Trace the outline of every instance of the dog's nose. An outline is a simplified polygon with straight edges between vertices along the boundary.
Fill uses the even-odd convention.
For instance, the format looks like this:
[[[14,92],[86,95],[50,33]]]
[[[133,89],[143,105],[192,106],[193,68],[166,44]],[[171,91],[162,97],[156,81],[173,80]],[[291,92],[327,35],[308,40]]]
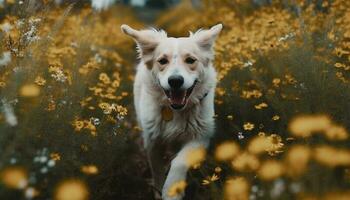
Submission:
[[[178,75],[173,75],[168,78],[168,82],[171,88],[174,89],[178,89],[182,86],[184,82],[184,78],[182,76]]]

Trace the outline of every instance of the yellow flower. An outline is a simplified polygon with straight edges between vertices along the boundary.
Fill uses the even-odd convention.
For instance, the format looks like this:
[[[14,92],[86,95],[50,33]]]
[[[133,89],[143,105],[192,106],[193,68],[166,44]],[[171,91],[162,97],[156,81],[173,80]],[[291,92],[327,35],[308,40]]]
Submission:
[[[214,171],[217,173],[220,173],[222,171],[221,167],[215,167]]]
[[[88,98],[84,98],[84,99],[80,101],[80,105],[83,107],[87,106],[88,105],[88,101],[89,103],[92,99],[92,97],[86,97]]]
[[[307,168],[307,166],[311,156],[311,151],[307,146],[297,145],[298,146],[294,146],[287,152],[286,159],[286,165],[288,166],[288,170],[285,172],[292,177],[296,177],[302,175],[302,174]]]
[[[347,65],[345,65],[341,63],[335,63],[334,67],[335,66],[337,68],[342,68],[346,66]]]
[[[333,125],[327,129],[324,133],[324,135],[328,138],[326,139],[333,140],[344,140],[348,139],[348,134],[345,128],[337,125]]]
[[[329,2],[325,1],[323,2],[322,3],[322,7],[326,7],[329,6]]]
[[[37,76],[35,79],[35,83],[40,86],[41,86],[45,85],[46,81],[45,79],[40,76]]]
[[[262,136],[261,137],[266,135],[265,132],[260,131],[259,133],[258,131],[258,136]]]
[[[214,182],[215,181],[219,180],[219,177],[215,174],[214,174],[210,177],[210,181]]]
[[[56,73],[61,71],[60,67],[56,66],[49,66],[49,72],[51,72]]]
[[[81,167],[81,171],[86,174],[97,174],[98,172],[98,168],[94,165],[85,165]]]
[[[114,88],[118,88],[120,85],[120,81],[119,80],[115,80],[113,81],[111,86]]]
[[[206,152],[205,148],[203,146],[199,146],[199,147],[191,149],[187,152],[186,157],[186,163],[189,167],[193,167],[197,166],[203,162],[205,160]]]
[[[273,180],[279,177],[283,174],[284,170],[283,166],[280,162],[273,160],[267,160],[269,161],[265,161],[261,166],[258,172],[259,177],[264,180],[268,181]]]
[[[99,80],[100,80],[105,84],[110,84],[111,82],[111,81],[107,74],[105,73],[101,73],[99,76]]]
[[[170,186],[169,191],[168,189],[167,195],[170,197],[175,197],[184,192],[185,188],[186,188],[187,184],[185,180],[181,180],[183,181],[179,181]]]
[[[73,125],[75,129],[75,131],[80,131],[83,127],[84,129],[84,121],[76,119],[73,123]]]
[[[325,137],[330,140],[345,140],[348,138],[348,134],[345,128],[336,124],[332,123],[332,122],[327,116],[323,115],[314,115],[316,116],[306,115],[308,116],[303,116],[295,118],[291,123],[290,122],[289,128],[292,133],[297,136],[307,137],[314,133],[320,133],[324,134]]]
[[[239,152],[239,147],[236,143],[232,142],[224,142],[216,147],[215,154],[215,158],[219,161],[228,161],[233,159]]]
[[[224,96],[226,92],[224,88],[217,87],[216,90],[216,94],[217,92],[218,96]]]
[[[47,108],[45,109],[48,111],[52,111],[56,109],[56,103],[54,101],[50,101],[48,104]]]
[[[275,121],[280,119],[281,118],[277,115],[275,115],[272,117],[272,121],[273,119]]]
[[[2,88],[6,86],[6,83],[2,81],[0,81],[0,88]]]
[[[256,98],[256,99],[261,97],[262,96],[262,92],[258,90],[254,90],[250,91],[243,90],[241,96],[242,98],[247,99]]]
[[[85,128],[89,130],[90,130],[90,134],[93,136],[96,136],[97,134],[96,127],[91,121],[85,120],[84,119]]]
[[[246,152],[239,154],[232,162],[232,167],[236,170],[241,172],[250,171],[254,171],[258,169],[260,164],[260,163],[257,157],[253,155]]]
[[[281,84],[281,79],[277,78],[274,78],[272,81],[272,82],[275,87],[279,87],[280,82]]]
[[[255,125],[253,123],[247,122],[243,125],[244,130],[248,130],[249,131],[254,129]]]
[[[257,105],[253,106],[255,107],[255,109],[259,110],[265,108],[269,107],[268,106],[267,104],[263,102],[264,103],[261,103]]]
[[[55,161],[59,161],[61,158],[59,153],[51,153],[50,156],[51,159]]]
[[[79,147],[84,151],[85,151],[85,152],[89,150],[89,147],[87,145],[83,144]]]
[[[248,146],[248,151],[253,154],[260,154],[264,152],[268,152],[270,155],[274,155],[282,152],[282,149],[284,145],[280,136],[275,134],[271,134],[270,136],[266,136],[263,134],[260,135],[256,137],[251,140]]]
[[[1,182],[5,185],[10,188],[18,189],[22,189],[27,186],[28,181],[28,177],[27,173],[23,168],[19,167],[9,167],[0,171],[0,178]]]
[[[290,74],[286,74],[285,77],[287,79],[288,83],[293,84],[297,83],[296,79]]]
[[[342,149],[337,149],[333,147],[327,146],[322,146],[315,148],[314,157],[315,160],[324,165],[329,167],[344,166],[349,166],[350,164],[350,151]]]
[[[116,105],[115,107],[115,105],[111,108],[116,111],[119,115],[126,116],[128,111],[127,108],[124,107],[120,105]]]
[[[103,110],[104,114],[110,114],[111,113],[113,108],[109,103],[103,102],[101,103],[99,103],[99,107]]]
[[[205,179],[203,180],[202,181],[202,185],[209,185],[210,183],[210,181],[206,179]]]
[[[39,95],[40,93],[40,89],[37,85],[33,84],[28,84],[23,86],[22,86],[20,90],[20,95],[24,97],[35,97]]]
[[[237,177],[239,178],[232,178],[228,179],[225,183],[224,191],[225,191],[224,195],[225,199],[230,200],[247,200],[249,196],[249,192],[250,188],[249,184],[246,179],[242,177]]]
[[[310,134],[317,132],[321,132],[328,129],[331,125],[331,122],[328,116],[324,115],[306,115],[302,116],[299,116],[295,118],[290,122],[289,127],[289,128],[293,135],[300,137],[308,137],[312,135]]]
[[[250,141],[248,147],[248,151],[253,154],[259,154],[267,151],[271,144],[267,137],[263,136],[259,136],[255,137],[251,140]]]
[[[283,152],[282,151],[282,149],[284,145],[282,142],[282,140],[280,136],[276,134],[271,134],[271,135],[267,137],[268,141],[269,141],[269,145],[267,149],[266,150],[271,156],[275,155],[275,154]]]
[[[54,199],[57,200],[87,200],[89,195],[89,192],[87,187],[86,184],[79,180],[75,179],[70,179],[62,182],[58,185],[55,191]]]
[[[209,177],[206,179],[202,180],[202,185],[208,185],[212,182],[214,182],[218,180],[219,180],[219,179],[218,175],[214,174],[213,175]]]

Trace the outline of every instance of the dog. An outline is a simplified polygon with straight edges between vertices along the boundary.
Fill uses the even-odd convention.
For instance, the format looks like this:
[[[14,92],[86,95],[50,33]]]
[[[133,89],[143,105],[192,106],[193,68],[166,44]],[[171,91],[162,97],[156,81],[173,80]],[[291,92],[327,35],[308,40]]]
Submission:
[[[194,33],[190,32],[189,37],[168,37],[166,31],[153,29],[143,30],[136,30],[125,24],[121,26],[121,31],[135,40],[140,60],[134,81],[134,103],[138,122],[141,128],[144,147],[147,153],[155,188],[160,192],[163,200],[178,200],[184,197],[183,190],[179,194],[169,195],[169,189],[176,183],[186,180],[186,176],[190,167],[187,162],[187,157],[190,151],[199,148],[207,148],[215,130],[214,107],[214,99],[216,84],[216,71],[213,65],[214,53],[213,47],[215,40],[223,28],[222,23],[205,30],[201,29]],[[167,164],[164,155],[170,147],[176,150],[175,155]],[[166,176],[168,163],[170,167]]]

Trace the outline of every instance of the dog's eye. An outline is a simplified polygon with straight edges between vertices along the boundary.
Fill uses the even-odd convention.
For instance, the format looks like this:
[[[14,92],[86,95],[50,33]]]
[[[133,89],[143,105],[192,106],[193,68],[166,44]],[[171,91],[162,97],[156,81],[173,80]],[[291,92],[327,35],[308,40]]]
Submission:
[[[162,65],[164,65],[168,63],[168,59],[164,58],[162,58],[159,60],[157,61]]]
[[[186,63],[188,64],[192,64],[197,60],[191,57],[187,57],[185,60]]]

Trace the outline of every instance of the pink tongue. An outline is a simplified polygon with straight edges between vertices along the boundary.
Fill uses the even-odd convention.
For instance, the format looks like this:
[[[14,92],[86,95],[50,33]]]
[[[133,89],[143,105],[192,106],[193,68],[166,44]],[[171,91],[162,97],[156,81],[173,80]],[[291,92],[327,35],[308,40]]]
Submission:
[[[185,95],[185,92],[173,92],[171,96],[171,103],[174,104],[181,105],[183,104],[183,100]]]

